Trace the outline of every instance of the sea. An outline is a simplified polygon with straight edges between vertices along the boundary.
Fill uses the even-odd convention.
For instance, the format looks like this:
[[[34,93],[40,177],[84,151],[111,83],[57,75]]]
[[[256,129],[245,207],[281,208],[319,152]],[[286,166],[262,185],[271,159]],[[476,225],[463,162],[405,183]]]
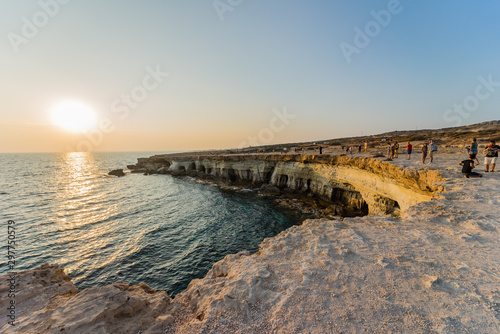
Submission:
[[[120,280],[135,284],[143,281],[154,289],[166,291],[171,297],[184,290],[192,279],[203,277],[215,262],[230,254],[245,250],[256,252],[264,238],[274,236],[298,222],[293,216],[282,211],[270,201],[250,191],[246,193],[232,192],[188,178],[177,178],[167,175],[128,174],[123,177],[108,176],[110,170],[136,163],[138,157],[148,157],[160,152],[118,152],[114,153],[46,153],[0,154],[0,217],[1,223],[0,244],[2,258],[7,259],[8,221],[15,221],[15,270],[7,268],[7,261],[3,261],[0,274],[31,269],[46,263],[61,265],[79,289],[110,284]]]

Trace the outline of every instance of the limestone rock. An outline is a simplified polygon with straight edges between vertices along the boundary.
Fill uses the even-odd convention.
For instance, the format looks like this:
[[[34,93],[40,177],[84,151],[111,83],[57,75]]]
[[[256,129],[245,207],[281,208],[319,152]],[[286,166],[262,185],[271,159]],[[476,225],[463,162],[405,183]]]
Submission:
[[[132,286],[125,282],[117,282],[108,286],[85,289],[78,293],[76,288],[60,266],[56,265],[43,265],[35,269],[21,272],[16,280],[19,291],[16,295],[17,314],[16,326],[6,325],[0,329],[1,333],[20,333],[24,334],[37,333],[130,333],[135,334],[152,326],[158,316],[163,313],[171,301],[165,292],[156,292],[144,283]],[[0,282],[0,306],[6,309],[10,299],[6,296],[8,288],[4,274]]]
[[[264,194],[277,195],[284,193],[296,193],[319,197],[323,200],[344,204],[348,212],[357,212],[360,216],[369,213],[387,215],[396,212],[404,213],[408,208],[418,203],[440,197],[439,192],[443,191],[444,187],[435,183],[442,181],[439,172],[432,170],[412,171],[398,168],[390,163],[367,157],[341,156],[277,155],[195,155],[189,154],[177,155],[173,154],[138,159],[137,166],[151,173],[156,172],[159,168],[168,166],[168,173],[175,176],[187,175],[200,178],[208,176],[231,184],[254,188],[259,186]]]
[[[280,195],[281,192],[279,188],[275,186],[267,185],[269,184],[265,184],[260,187],[260,191],[262,194],[271,195]]]
[[[131,171],[133,173],[145,173],[148,171],[144,168],[138,168]]]
[[[124,174],[123,169],[116,169],[111,171],[107,174],[110,175],[112,175],[120,177],[125,176],[125,172]]]
[[[166,167],[162,167],[156,170],[157,175],[158,174],[167,174],[168,172],[168,168]]]
[[[45,264],[35,269],[26,271],[19,272],[14,275],[14,281],[16,286],[15,299],[17,306],[17,315],[20,316],[42,309],[53,296],[73,294],[79,291],[72,282],[71,277],[65,274],[63,268],[56,264],[53,265]],[[2,310],[7,309],[10,299],[8,296],[10,285],[8,279],[11,279],[13,275],[7,274],[1,276],[0,283],[0,307]]]

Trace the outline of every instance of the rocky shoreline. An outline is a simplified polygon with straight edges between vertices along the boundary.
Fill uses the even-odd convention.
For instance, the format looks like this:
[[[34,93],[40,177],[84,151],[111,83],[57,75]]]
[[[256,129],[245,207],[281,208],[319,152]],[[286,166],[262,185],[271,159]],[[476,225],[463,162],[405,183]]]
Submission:
[[[442,181],[439,172],[431,170],[415,171],[403,170],[382,161],[368,157],[337,155],[307,155],[291,154],[283,155],[277,154],[255,155],[242,154],[222,155],[160,155],[147,158],[139,158],[137,164],[128,166],[132,173],[157,174],[169,174],[175,176],[189,176],[203,180],[208,180],[227,186],[259,189],[260,193],[274,195],[286,195],[297,199],[307,197],[321,199],[330,211],[340,216],[362,216],[368,214],[394,214],[398,215],[409,207],[423,201],[427,201],[434,197],[438,197],[443,188],[435,183]]]
[[[500,258],[498,211],[500,207],[500,173],[491,173],[479,180],[462,179],[455,165],[458,154],[442,154],[435,165],[423,166],[402,160],[389,163],[366,157],[266,157],[258,170],[247,165],[254,157],[215,157],[212,162],[199,156],[168,161],[173,172],[185,165],[186,174],[201,177],[211,167],[214,172],[213,179],[225,180],[236,186],[250,169],[250,181],[260,188],[265,184],[277,187],[282,194],[286,189],[303,194],[311,193],[331,201],[336,188],[359,193],[366,205],[377,208],[366,215],[352,218],[312,219],[263,241],[257,253],[251,254],[245,251],[227,256],[215,264],[203,279],[193,280],[185,291],[172,298],[143,284],[132,286],[124,282],[77,291],[69,278],[58,265],[48,265],[18,273],[18,322],[16,327],[2,326],[1,331],[7,333],[226,333],[351,333],[367,331],[374,333],[400,332],[423,333],[496,333],[500,332]],[[380,203],[392,203],[372,200],[376,195],[398,203],[401,213],[396,217]],[[0,283],[1,307],[7,308],[8,281],[3,276]],[[265,176],[271,165],[274,169],[268,182],[259,185],[259,175]],[[166,156],[157,156],[140,161],[145,167]],[[308,188],[300,187],[300,178],[311,181]],[[369,192],[363,188],[363,182],[375,187]],[[281,175],[287,175],[287,180],[280,185]]]

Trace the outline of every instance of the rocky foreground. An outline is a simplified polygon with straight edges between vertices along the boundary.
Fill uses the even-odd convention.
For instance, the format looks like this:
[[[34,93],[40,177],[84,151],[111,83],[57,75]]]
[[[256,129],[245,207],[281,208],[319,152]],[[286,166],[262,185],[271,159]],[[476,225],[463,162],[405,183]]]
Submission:
[[[251,254],[245,251],[228,256],[214,265],[203,279],[193,280],[186,290],[172,299],[163,292],[156,292],[143,283],[133,287],[124,282],[78,291],[69,278],[58,265],[45,265],[35,269],[18,273],[16,291],[16,326],[1,322],[0,333],[175,333],[487,333],[500,333],[500,224],[498,219],[500,206],[500,173],[488,173],[481,179],[463,179],[455,165],[460,156],[451,154],[438,157],[436,165],[422,166],[415,161],[400,160],[392,164],[409,170],[432,169],[442,173],[444,180],[441,185],[447,188],[442,197],[416,204],[402,213],[400,217],[379,215],[331,220],[322,219],[306,221],[262,242],[259,253]],[[9,281],[2,275],[0,283],[0,308],[4,310],[9,306]]]

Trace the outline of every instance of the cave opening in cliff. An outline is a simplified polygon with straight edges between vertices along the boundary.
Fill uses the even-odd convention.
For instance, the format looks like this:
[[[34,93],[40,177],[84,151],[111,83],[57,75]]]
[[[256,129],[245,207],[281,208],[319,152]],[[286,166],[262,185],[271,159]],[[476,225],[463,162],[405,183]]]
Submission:
[[[245,176],[245,180],[249,182],[253,181],[252,180],[252,174],[251,170],[245,170],[244,174]]]
[[[211,175],[212,173],[212,168],[207,168],[206,173]]]
[[[396,201],[390,200],[391,202],[389,206],[388,207],[387,213],[390,214],[397,216],[399,216],[401,211],[401,209],[399,203]]]
[[[232,183],[236,182],[237,178],[237,175],[234,169],[230,168],[227,172],[228,172],[228,177],[230,182]]]
[[[396,201],[395,200],[393,214],[398,214],[401,210],[399,203]]]
[[[288,181],[288,175],[282,174],[281,176],[280,174],[279,181],[279,186],[280,188],[284,188],[287,187]]]
[[[163,166],[168,168],[172,165],[171,164],[168,160],[164,159],[160,159],[159,161],[162,165]]]
[[[181,174],[185,174],[186,172],[186,168],[183,166],[179,166],[179,171]]]
[[[200,165],[199,170],[200,173],[206,173],[206,169],[204,165]]]
[[[265,179],[264,177],[265,183],[269,184],[271,182],[272,176],[274,172],[274,168],[271,168],[270,170],[265,173]]]
[[[369,206],[365,201],[360,193],[356,191],[338,188],[333,188],[331,194],[330,198],[333,203],[337,204],[342,206],[343,210],[343,216],[363,216],[368,215],[369,211]]]
[[[187,171],[189,172],[197,170],[196,169],[196,165],[193,161],[191,164],[189,164]]]

